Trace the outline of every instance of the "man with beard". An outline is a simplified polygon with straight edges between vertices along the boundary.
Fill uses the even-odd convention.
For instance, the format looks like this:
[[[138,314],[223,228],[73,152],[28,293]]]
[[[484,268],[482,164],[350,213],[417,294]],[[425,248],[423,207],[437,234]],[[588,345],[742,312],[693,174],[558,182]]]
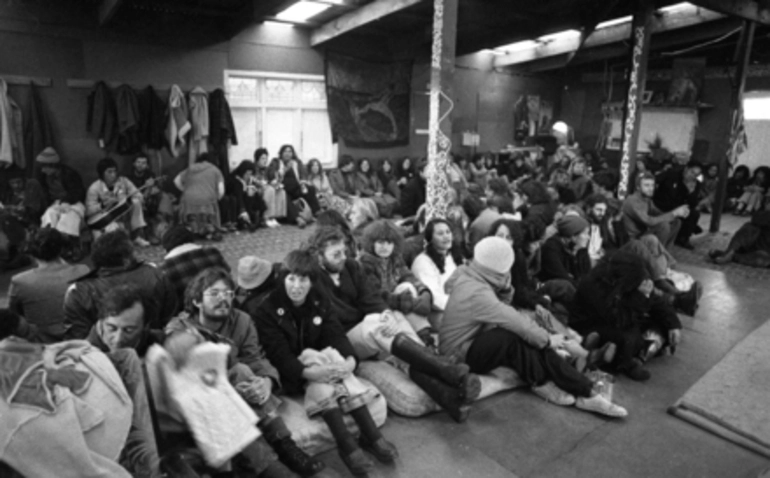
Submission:
[[[166,334],[170,337],[166,345],[172,355],[176,357],[179,345],[187,343],[179,336],[191,338],[197,343],[205,341],[228,344],[230,348],[228,360],[228,380],[260,418],[258,425],[267,443],[261,438],[257,440],[258,458],[248,455],[260,476],[271,477],[291,476],[283,464],[304,476],[311,476],[325,467],[323,463],[308,456],[296,444],[278,411],[281,401],[276,395],[282,386],[278,372],[268,360],[260,343],[256,328],[247,313],[232,307],[235,284],[227,271],[217,268],[210,268],[197,275],[189,284],[185,292],[185,311],[170,322],[166,328]],[[278,454],[280,461],[274,459],[273,450]]]
[[[624,228],[622,217],[618,201],[601,194],[593,194],[585,199],[584,206],[585,213],[590,225],[588,251],[593,267],[603,257],[609,253],[617,250],[628,242],[628,236]],[[610,202],[615,202],[614,208]]]
[[[345,236],[336,227],[324,226],[318,228],[309,240],[311,250],[317,255],[322,271],[319,280],[319,290],[330,300],[332,308],[345,330],[358,358],[362,360],[392,355],[409,364],[409,374],[413,381],[449,413],[452,418],[459,422],[466,420],[469,413],[469,404],[480,394],[480,379],[470,372],[466,364],[457,365],[435,354],[427,348],[401,312],[389,310],[381,295],[370,286],[362,267],[355,260],[346,258]]]
[[[650,173],[643,173],[637,179],[637,190],[625,199],[622,208],[624,225],[631,239],[637,239],[646,234],[654,234],[666,248],[670,248],[677,236],[681,225],[679,218],[687,218],[690,213],[688,205],[681,205],[670,211],[666,212],[661,211],[652,201],[655,189],[655,177]]]
[[[683,220],[675,240],[676,245],[688,249],[695,249],[690,242],[691,236],[702,231],[698,224],[700,214],[697,208],[702,196],[702,186],[698,178],[702,172],[702,164],[696,160],[691,160],[682,168],[671,169],[660,174],[657,179],[657,185],[654,195],[654,202],[657,207],[663,210],[671,210],[677,207],[687,206],[690,212]]]

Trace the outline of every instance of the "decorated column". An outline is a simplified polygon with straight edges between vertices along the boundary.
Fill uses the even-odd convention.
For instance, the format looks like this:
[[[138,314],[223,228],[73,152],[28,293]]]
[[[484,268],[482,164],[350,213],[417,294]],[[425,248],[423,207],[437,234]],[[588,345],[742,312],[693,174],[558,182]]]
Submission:
[[[451,92],[452,78],[454,72],[458,0],[434,0],[433,38],[432,44],[429,120],[428,164],[427,169],[427,218],[445,217],[448,209],[450,187],[447,178],[447,172],[451,142],[452,128],[450,114],[452,109]],[[443,108],[441,98],[445,100]]]
[[[620,179],[618,187],[618,198],[623,199],[628,195],[630,177],[635,167],[643,101],[643,95],[645,88],[648,58],[649,56],[652,21],[654,6],[652,0],[638,0],[639,5],[634,17],[632,27],[632,39],[633,49],[631,55],[631,63],[628,75],[628,92],[625,104],[623,129],[622,154],[620,166]]]
[[[744,127],[743,108],[743,97],[750,57],[752,49],[756,23],[745,19],[740,40],[736,50],[735,61],[737,65],[735,72],[735,78],[732,85],[731,109],[732,109],[729,143],[729,148],[725,155],[720,159],[719,168],[719,179],[714,201],[713,211],[709,231],[713,233],[719,231],[720,227],[722,211],[726,199],[729,170],[730,165],[735,166],[739,158],[740,153],[748,146]]]

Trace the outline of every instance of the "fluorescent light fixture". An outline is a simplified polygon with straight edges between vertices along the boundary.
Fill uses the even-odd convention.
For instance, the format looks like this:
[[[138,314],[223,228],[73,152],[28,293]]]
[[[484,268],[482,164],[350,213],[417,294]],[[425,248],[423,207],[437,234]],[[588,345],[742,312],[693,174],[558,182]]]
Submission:
[[[691,9],[697,9],[698,7],[689,2],[682,2],[676,4],[665,7],[659,9],[658,12],[663,13],[671,13],[684,10]]]
[[[605,28],[630,22],[634,19],[632,15],[627,16],[621,17],[605,21],[598,24],[595,29],[597,30]]]
[[[525,40],[501,46],[494,49],[496,51],[505,53],[523,50],[526,49],[535,47],[539,44],[532,40]]]
[[[264,25],[268,25],[275,28],[294,28],[294,25],[290,23],[285,22],[281,22],[269,20],[262,21]]]
[[[537,38],[536,41],[539,43],[547,43],[564,39],[578,37],[580,36],[581,32],[574,29],[570,29],[546,35]]]
[[[300,0],[300,1],[292,5],[276,15],[276,18],[282,20],[301,23],[306,21],[331,7],[332,5],[313,2],[312,1]]]
[[[494,55],[504,55],[505,53],[506,52],[499,49],[483,49],[482,52]]]

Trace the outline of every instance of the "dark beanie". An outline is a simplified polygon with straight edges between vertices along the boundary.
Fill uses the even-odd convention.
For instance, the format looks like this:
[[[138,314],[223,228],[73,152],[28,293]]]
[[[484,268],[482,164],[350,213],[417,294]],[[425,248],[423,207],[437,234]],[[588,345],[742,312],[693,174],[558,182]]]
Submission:
[[[162,247],[168,252],[179,246],[190,243],[194,243],[196,238],[195,234],[184,226],[182,225],[176,225],[168,230],[162,237]]]
[[[590,226],[587,220],[578,215],[566,215],[559,219],[556,224],[557,230],[560,236],[568,238],[579,234]]]

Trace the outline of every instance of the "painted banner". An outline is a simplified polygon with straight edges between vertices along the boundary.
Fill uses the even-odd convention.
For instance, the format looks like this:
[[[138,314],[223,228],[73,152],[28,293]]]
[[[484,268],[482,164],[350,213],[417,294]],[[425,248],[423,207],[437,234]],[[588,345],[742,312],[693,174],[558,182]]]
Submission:
[[[378,63],[361,60],[327,52],[325,70],[327,97],[327,104],[334,143],[343,138],[346,145],[352,147],[381,148],[408,145],[410,136],[410,105],[412,61]]]

